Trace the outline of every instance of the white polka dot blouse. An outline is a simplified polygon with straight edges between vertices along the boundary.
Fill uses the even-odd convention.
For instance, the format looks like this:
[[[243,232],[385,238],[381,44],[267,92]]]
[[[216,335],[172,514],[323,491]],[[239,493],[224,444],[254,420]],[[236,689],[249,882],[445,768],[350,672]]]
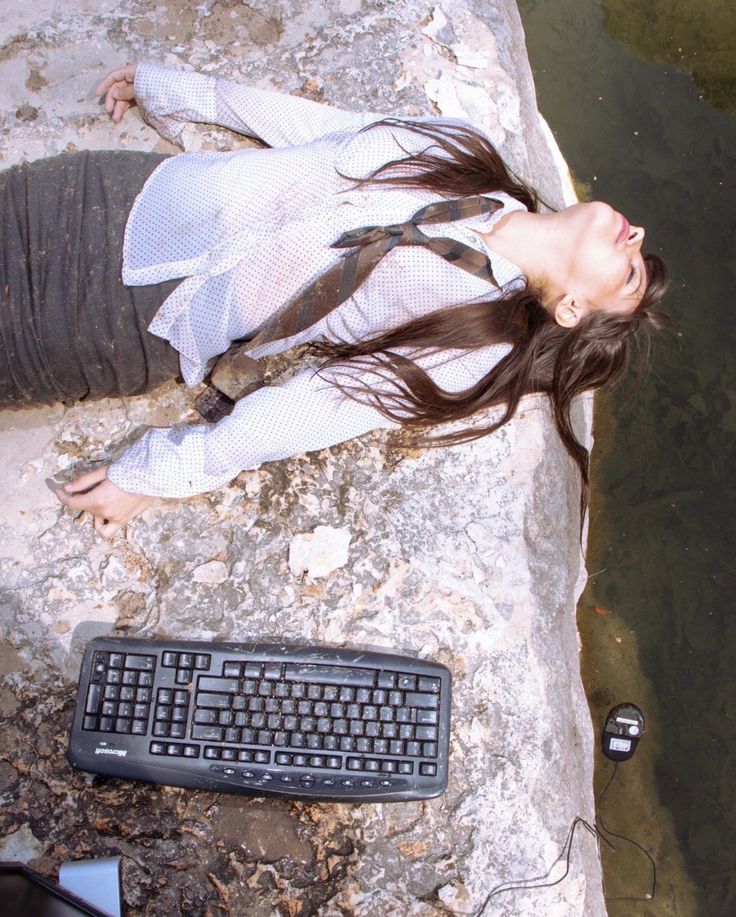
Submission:
[[[236,339],[251,337],[259,327],[341,257],[341,251],[329,247],[343,232],[363,226],[404,222],[423,206],[441,198],[430,191],[355,185],[354,179],[364,177],[383,164],[424,148],[427,140],[395,126],[380,126],[364,132],[360,129],[385,117],[374,113],[356,114],[297,97],[248,87],[207,75],[174,71],[149,63],[138,65],[135,83],[136,99],[143,115],[165,138],[177,142],[187,121],[217,124],[264,141],[270,148],[220,152],[182,153],[163,162],[150,177],[133,206],[124,235],[123,282],[132,286],[182,278],[148,328],[178,350],[184,382],[191,387],[203,380],[212,361]],[[126,491],[166,497],[183,497],[217,488],[244,470],[307,451],[321,449],[392,423],[374,408],[344,397],[326,372],[317,376],[312,369],[300,372],[283,384],[265,387],[238,402],[232,414],[216,424],[150,430],[109,468],[109,479]],[[353,296],[302,334],[251,351],[257,359],[318,338],[355,342],[438,309],[495,298],[497,289],[421,247],[400,247],[390,252]],[[459,391],[473,385],[508,352],[508,345],[492,345],[471,352],[453,351],[416,360],[444,390]],[[427,235],[449,236],[476,248],[483,245],[475,231],[523,205],[504,194],[492,194],[505,206],[493,215],[421,227]],[[525,282],[519,268],[489,250],[499,287]]]

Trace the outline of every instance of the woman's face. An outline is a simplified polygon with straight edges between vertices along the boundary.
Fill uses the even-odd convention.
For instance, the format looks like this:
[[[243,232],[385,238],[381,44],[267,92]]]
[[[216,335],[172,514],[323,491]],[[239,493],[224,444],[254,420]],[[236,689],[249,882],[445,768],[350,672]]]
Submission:
[[[563,313],[557,317],[561,324],[575,324],[591,311],[613,314],[629,314],[635,310],[642,298],[647,282],[645,266],[640,250],[644,236],[644,228],[631,226],[624,216],[602,201],[572,205],[556,215],[555,239],[561,247],[558,252],[560,273],[554,280]]]

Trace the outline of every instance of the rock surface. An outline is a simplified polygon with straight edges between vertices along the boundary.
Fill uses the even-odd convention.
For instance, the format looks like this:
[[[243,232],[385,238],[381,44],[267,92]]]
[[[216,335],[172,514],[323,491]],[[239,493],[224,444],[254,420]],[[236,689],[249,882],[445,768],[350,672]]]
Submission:
[[[477,913],[488,891],[502,883],[545,873],[556,859],[575,815],[593,821],[591,727],[579,677],[574,606],[584,573],[577,539],[577,480],[542,402],[533,398],[501,433],[465,447],[419,453],[376,436],[246,473],[217,493],[154,508],[111,545],[95,537],[88,523],[61,512],[44,479],[63,478],[114,453],[144,425],[166,425],[191,416],[191,396],[172,384],[147,397],[0,414],[0,488],[4,501],[0,532],[0,713],[4,718],[0,769],[2,849],[52,877],[64,860],[121,853],[128,914],[359,915]],[[189,66],[354,108],[470,116],[488,130],[516,170],[532,176],[546,199],[560,204],[567,191],[537,112],[521,27],[513,0],[321,0],[202,0],[121,0],[103,6],[91,0],[40,0],[27,6],[0,0],[1,164],[77,148],[172,149],[133,113],[117,128],[104,117],[89,91],[102,73],[128,60],[150,58],[179,67]],[[120,782],[72,772],[66,761],[66,736],[82,647],[91,636],[109,633],[237,640],[259,638],[382,647],[435,658],[451,667],[454,678],[451,778],[447,794],[429,802],[379,806],[318,805],[223,796]],[[594,841],[583,831],[575,839],[569,877],[553,888],[497,894],[484,913],[503,915],[603,915],[601,879]],[[349,559],[312,578],[289,569],[289,548],[295,538],[324,526],[344,532]],[[186,129],[186,148],[225,148],[244,142],[214,128]],[[585,429],[589,412],[580,405],[578,422]]]

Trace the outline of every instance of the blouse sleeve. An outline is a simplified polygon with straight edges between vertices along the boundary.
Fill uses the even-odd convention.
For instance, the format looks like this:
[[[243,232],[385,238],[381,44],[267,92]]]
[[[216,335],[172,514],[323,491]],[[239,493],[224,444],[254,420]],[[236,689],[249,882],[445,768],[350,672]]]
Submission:
[[[353,132],[385,116],[373,113],[354,113],[292,95],[254,88],[231,81],[199,73],[173,70],[148,62],[138,64],[135,80],[136,101],[145,119],[167,139],[180,144],[179,136],[187,122],[217,124],[246,135],[258,138],[274,148],[307,143],[334,132]]]
[[[129,492],[165,497],[185,497],[215,489],[229,482],[241,471],[258,468],[262,463],[328,447],[378,428],[397,426],[375,408],[346,397],[327,377],[308,370],[300,373],[283,385],[264,387],[238,402],[232,414],[213,426],[201,425],[170,429],[152,429],[109,468],[109,477],[117,486]],[[508,345],[493,345],[470,352],[453,351],[417,360],[440,387],[448,391],[460,391],[474,384],[508,352]]]

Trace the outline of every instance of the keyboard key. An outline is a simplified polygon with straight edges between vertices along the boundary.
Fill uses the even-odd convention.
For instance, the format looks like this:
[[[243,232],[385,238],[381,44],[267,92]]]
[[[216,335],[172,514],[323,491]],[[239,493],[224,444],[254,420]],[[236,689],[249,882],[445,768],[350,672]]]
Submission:
[[[307,689],[307,698],[311,700],[320,700],[322,696],[322,686],[318,684],[310,684]]]
[[[390,743],[389,753],[393,755],[403,755],[405,752],[404,742],[400,740],[392,740]]]
[[[258,687],[258,695],[262,697],[268,697],[272,695],[273,690],[274,686],[272,682],[268,681],[262,681]]]
[[[171,723],[169,733],[172,738],[176,738],[180,739],[185,737],[186,733],[186,725],[183,723]]]
[[[394,723],[384,723],[381,728],[381,732],[383,737],[391,739],[392,738],[396,738],[398,734],[398,726]]]
[[[128,718],[132,718],[133,712],[133,705],[127,702],[121,702],[118,706],[118,710],[117,712],[119,717]]]
[[[128,702],[135,700],[136,689],[131,686],[125,686],[120,689],[120,700]]]
[[[431,741],[433,742],[437,740],[437,729],[435,726],[421,725],[415,726],[415,735],[416,739],[424,741]]]
[[[198,691],[211,692],[218,692],[232,694],[237,694],[240,689],[240,680],[237,678],[228,678],[206,677],[200,676],[197,683]]]
[[[329,756],[324,759],[326,767],[334,769],[340,769],[342,765],[342,758],[339,756]]]
[[[280,752],[275,755],[275,763],[281,765],[290,765],[292,760],[292,755],[282,752]]]
[[[423,762],[419,766],[419,773],[423,776],[435,776],[437,771],[437,767],[435,763]]]
[[[414,691],[416,688],[416,676],[408,674],[399,674],[397,682],[398,688],[405,691]]]
[[[98,727],[100,732],[112,732],[114,723],[112,717],[104,717],[104,716],[100,718]]]
[[[169,737],[169,724],[165,722],[155,722],[152,731],[154,736],[159,737]]]
[[[417,757],[421,755],[421,746],[419,742],[413,741],[408,741],[406,744],[406,749],[405,753],[410,756]]]
[[[156,755],[162,755],[166,754],[167,745],[165,743],[155,742],[151,742],[149,746],[149,750],[151,754]]]
[[[172,722],[182,723],[186,722],[187,718],[187,708],[178,706],[172,709],[172,714],[171,716]]]
[[[399,738],[406,740],[410,740],[414,738],[414,726],[409,724],[405,724],[399,727]]]
[[[192,653],[180,653],[178,660],[178,667],[182,669],[189,669],[193,668],[194,664],[194,657]]]
[[[242,693],[245,695],[253,695],[257,694],[257,690],[258,684],[256,680],[252,679],[244,679],[242,687]]]
[[[365,725],[365,735],[369,737],[374,738],[380,735],[381,728],[379,723],[375,721],[368,721]]]
[[[244,676],[246,679],[250,678],[258,680],[261,678],[262,666],[258,663],[247,663],[244,667]]]
[[[387,773],[395,773],[397,769],[397,762],[389,759],[381,761],[381,771]]]
[[[268,746],[272,744],[273,738],[273,733],[269,730],[258,730],[256,744],[261,745]]]
[[[155,667],[155,657],[147,655],[127,654],[125,662],[125,668],[152,672]]]
[[[388,697],[388,704],[393,707],[399,707],[403,706],[404,698],[403,692],[397,691],[390,691]]]
[[[140,719],[134,719],[132,723],[131,732],[133,735],[144,736],[147,730],[147,721]]]
[[[270,763],[271,757],[271,753],[268,751],[259,750],[254,753],[254,762],[262,764],[266,764]]]
[[[345,703],[354,702],[355,693],[354,689],[350,687],[341,687],[339,695],[339,701]]]
[[[210,661],[211,657],[207,654],[196,654],[194,661],[194,668],[198,670],[208,670],[210,665]]]
[[[288,683],[282,682],[278,682],[275,687],[274,692],[275,697],[280,698],[288,698],[290,694],[290,687]]]
[[[152,687],[154,678],[153,672],[139,672],[138,683],[139,686]]]
[[[347,761],[347,770],[362,770],[362,760],[358,758],[349,758]]]
[[[387,691],[379,689],[380,690],[374,690],[371,695],[370,702],[379,707],[386,704],[388,696]]]
[[[325,766],[325,760],[323,756],[318,756],[314,755],[309,757],[309,766],[319,768]]]
[[[292,762],[293,766],[298,767],[306,767],[308,759],[306,755],[300,754],[294,754]]]
[[[313,733],[306,736],[306,747],[311,750],[322,750],[322,736],[316,733]]]
[[[238,753],[238,762],[249,763],[253,762],[254,752],[251,750],[239,750]]]
[[[162,661],[162,665],[166,667],[176,667],[177,661],[177,654],[171,651],[163,652]]]
[[[183,745],[183,756],[190,758],[199,758],[199,746],[193,745]]]
[[[438,714],[436,710],[420,709],[416,711],[416,724],[437,724],[438,720]]]
[[[193,721],[195,724],[208,725],[212,725],[216,723],[217,713],[215,710],[207,709],[197,709],[194,713]]]
[[[177,744],[169,744],[167,747],[167,756],[177,757],[182,755],[182,746]]]
[[[414,763],[410,761],[403,761],[398,763],[398,774],[408,775],[412,774],[414,769]]]
[[[113,684],[118,685],[122,682],[122,678],[123,674],[120,670],[108,670],[106,674],[106,682],[109,684]]]
[[[380,739],[376,738],[373,743],[373,749],[374,753],[379,754],[388,754],[388,740],[384,739]]]
[[[381,672],[378,674],[377,683],[379,688],[388,689],[392,689],[396,687],[397,678],[395,673],[387,672]]]
[[[295,732],[291,734],[290,743],[291,747],[298,748],[304,747],[306,743],[306,739],[303,733]]]
[[[329,708],[328,704],[322,701],[319,701],[313,704],[313,714],[317,717],[324,717],[328,716]]]
[[[357,752],[366,753],[372,751],[372,744],[370,739],[366,738],[357,738],[355,745]]]
[[[230,748],[224,748],[221,752],[221,760],[235,761],[237,757],[237,750]]]
[[[155,719],[158,721],[169,721],[171,714],[171,708],[167,706],[161,705],[157,705],[155,709]]]
[[[116,685],[109,685],[109,684],[105,686],[103,697],[107,700],[117,700],[119,695],[119,687]]]
[[[323,749],[328,750],[337,750],[338,746],[338,737],[333,735],[324,735],[322,738],[322,745]]]
[[[323,690],[323,699],[328,702],[337,701],[339,694],[338,686],[332,685],[326,685]]]
[[[288,742],[288,737],[286,732],[279,730],[274,733],[273,744],[278,747],[283,747],[287,746]]]
[[[131,727],[131,720],[128,718],[117,718],[115,724],[115,732],[122,734],[129,734]]]
[[[222,728],[218,726],[194,725],[192,728],[192,739],[215,741],[217,742],[222,741],[224,732]]]
[[[349,736],[344,736],[340,738],[339,747],[341,751],[348,752],[355,750],[355,739]]]
[[[202,707],[224,709],[229,709],[230,703],[230,699],[228,695],[222,694],[204,693],[198,692],[196,701],[197,707]]]
[[[97,730],[97,717],[93,715],[88,715],[83,718],[83,730]]]
[[[224,741],[228,743],[235,744],[239,744],[241,740],[241,730],[236,727],[230,727],[225,729]]]
[[[139,686],[136,691],[135,698],[137,703],[150,703],[152,697],[152,693],[150,687],[143,687]]]
[[[370,771],[377,772],[380,768],[380,764],[378,760],[372,759],[366,759],[364,763],[364,768],[366,771]]]
[[[264,704],[264,708],[265,712],[271,714],[280,712],[280,703],[278,698],[274,697],[270,697],[265,699]]]
[[[422,676],[418,678],[417,687],[419,691],[424,691],[434,693],[439,693],[441,683],[439,678]]]
[[[101,686],[97,684],[91,684],[88,689],[85,710],[87,713],[94,714],[98,712],[102,696]]]
[[[273,681],[279,681],[281,678],[281,663],[275,662],[271,663],[266,663],[264,667],[264,678]]]
[[[425,708],[433,709],[437,707],[439,700],[438,696],[434,694],[413,692],[406,692],[405,699],[405,705],[410,707]]]
[[[220,760],[220,749],[216,747],[210,746],[205,746],[204,758],[212,760]]]
[[[223,664],[223,678],[230,678],[239,679],[242,673],[242,667],[241,663],[227,662]]]
[[[258,730],[263,728],[266,724],[266,718],[265,714],[261,713],[253,713],[250,717],[250,726],[254,729]]]
[[[193,674],[191,669],[178,669],[176,673],[175,682],[179,685],[187,684],[191,683]]]
[[[366,704],[370,702],[372,691],[366,688],[358,688],[355,693],[355,700],[357,703]]]
[[[424,756],[429,757],[437,757],[437,743],[425,742],[423,745],[423,752]]]

